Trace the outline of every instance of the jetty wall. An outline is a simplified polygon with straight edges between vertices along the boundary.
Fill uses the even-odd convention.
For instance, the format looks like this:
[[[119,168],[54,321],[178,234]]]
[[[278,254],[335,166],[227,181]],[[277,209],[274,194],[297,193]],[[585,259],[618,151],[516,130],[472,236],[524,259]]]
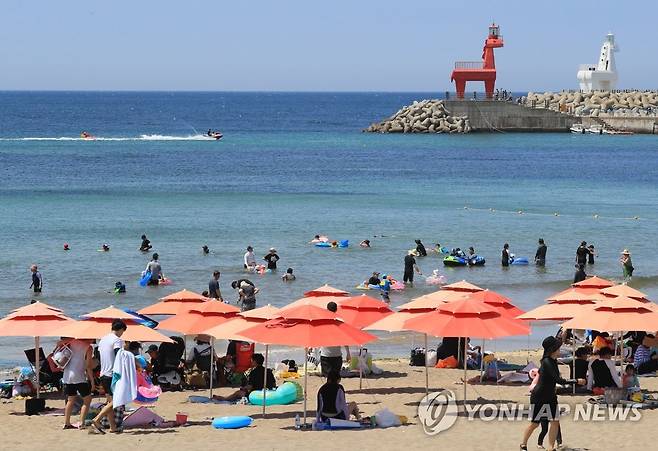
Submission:
[[[586,127],[590,127],[594,125],[600,125],[617,130],[622,130],[629,131],[640,134],[658,134],[658,117],[582,117],[582,124]]]
[[[540,109],[509,102],[482,100],[447,100],[443,103],[453,116],[467,116],[469,120],[471,131],[476,132],[506,131],[523,132],[567,132],[574,123],[581,123],[581,118],[571,115],[554,111],[549,109]]]

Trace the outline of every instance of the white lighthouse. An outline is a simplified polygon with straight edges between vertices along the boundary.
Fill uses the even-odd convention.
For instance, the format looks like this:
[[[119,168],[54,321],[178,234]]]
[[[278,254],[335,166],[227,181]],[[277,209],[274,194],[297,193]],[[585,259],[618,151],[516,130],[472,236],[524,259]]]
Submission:
[[[594,64],[590,64],[580,65],[577,75],[581,90],[585,92],[598,91],[608,91],[616,89],[617,76],[614,53],[618,51],[618,47],[615,42],[614,34],[608,33],[600,51],[598,63]]]

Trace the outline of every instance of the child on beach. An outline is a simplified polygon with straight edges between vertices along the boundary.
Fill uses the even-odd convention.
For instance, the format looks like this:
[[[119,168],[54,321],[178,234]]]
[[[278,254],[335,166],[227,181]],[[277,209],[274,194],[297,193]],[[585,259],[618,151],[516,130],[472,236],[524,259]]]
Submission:
[[[639,380],[636,374],[634,365],[629,364],[625,367],[625,371],[623,377],[623,388],[629,389],[632,388],[640,388]]]

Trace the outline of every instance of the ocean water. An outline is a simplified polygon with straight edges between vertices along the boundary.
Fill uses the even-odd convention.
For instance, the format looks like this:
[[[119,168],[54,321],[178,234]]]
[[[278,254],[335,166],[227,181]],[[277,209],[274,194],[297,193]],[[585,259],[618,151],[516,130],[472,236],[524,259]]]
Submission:
[[[326,283],[351,291],[374,270],[402,278],[403,256],[419,237],[428,247],[436,241],[447,247],[474,248],[488,260],[484,268],[445,268],[437,255],[418,260],[425,276],[438,268],[450,282],[465,279],[508,295],[519,308],[530,309],[572,282],[574,251],[582,239],[595,244],[600,257],[589,273],[620,280],[619,251],[631,249],[637,274],[631,284],[658,299],[658,261],[654,240],[658,223],[658,142],[654,136],[608,136],[557,134],[384,135],[360,133],[367,125],[388,116],[415,99],[438,97],[431,93],[31,93],[0,92],[0,315],[31,300],[29,265],[37,263],[44,277],[43,301],[59,307],[72,317],[113,304],[122,308],[141,308],[182,287],[202,292],[214,269],[221,269],[223,296],[236,300],[230,281],[242,276],[242,253],[251,244],[259,257],[275,246],[281,257],[279,274],[293,266],[298,281],[284,285],[278,275],[249,276],[261,289],[257,303],[281,306],[302,296],[302,292]],[[137,251],[142,233],[148,235],[173,286],[141,289],[136,282],[149,257]],[[513,267],[503,271],[499,263],[500,250],[506,241],[517,256],[533,257],[539,236],[549,244],[547,268]],[[23,363],[22,351],[32,344],[28,338],[1,338],[0,366]],[[407,355],[411,339],[406,336],[375,343],[369,348],[377,355]],[[549,328],[537,328],[531,336],[497,341],[497,349],[536,347]],[[317,249],[306,243],[317,233],[351,241],[350,249]],[[392,295],[393,306],[433,290],[419,275],[414,287]],[[202,139],[207,128],[220,129],[225,137],[219,142]],[[125,282],[128,293],[118,296],[110,293],[115,281]],[[93,142],[78,139],[82,129],[98,137]],[[360,250],[357,242],[368,237],[373,248]],[[97,252],[103,242],[111,245],[110,253]],[[206,257],[200,251],[205,243],[213,252]],[[72,250],[61,250],[66,241]]]

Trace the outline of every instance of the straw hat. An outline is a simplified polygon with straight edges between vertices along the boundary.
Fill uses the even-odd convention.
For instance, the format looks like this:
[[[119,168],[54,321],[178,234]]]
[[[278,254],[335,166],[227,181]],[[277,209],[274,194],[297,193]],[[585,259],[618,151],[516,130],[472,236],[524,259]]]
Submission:
[[[622,253],[622,255],[631,255],[631,254],[628,249],[624,249]]]

